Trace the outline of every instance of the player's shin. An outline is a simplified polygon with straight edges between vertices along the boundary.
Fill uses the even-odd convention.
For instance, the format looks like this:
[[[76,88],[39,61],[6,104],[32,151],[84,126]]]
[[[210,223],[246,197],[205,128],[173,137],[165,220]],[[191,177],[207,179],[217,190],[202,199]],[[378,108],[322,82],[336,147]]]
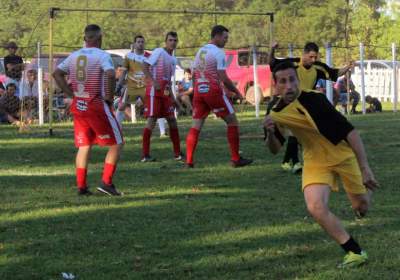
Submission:
[[[193,156],[197,145],[200,132],[199,130],[195,128],[191,128],[189,131],[189,132],[186,139],[186,144],[187,162],[189,164],[193,164]]]
[[[231,157],[232,161],[237,161],[240,159],[239,150],[239,130],[238,126],[229,126],[228,124],[227,131],[227,138],[228,140],[231,153]]]

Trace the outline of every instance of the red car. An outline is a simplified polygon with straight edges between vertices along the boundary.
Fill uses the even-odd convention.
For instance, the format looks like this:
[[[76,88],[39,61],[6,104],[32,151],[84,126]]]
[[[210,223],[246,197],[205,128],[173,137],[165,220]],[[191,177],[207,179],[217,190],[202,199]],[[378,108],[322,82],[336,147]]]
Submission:
[[[254,88],[253,61],[253,54],[251,49],[243,49],[239,50],[225,50],[227,66],[226,71],[228,76],[236,85],[243,97],[245,97],[246,101],[252,104],[255,104]],[[264,52],[257,52],[257,65],[258,85],[260,89],[260,93],[262,94],[262,100],[271,95],[270,91],[272,78],[270,68],[268,64],[268,53]]]

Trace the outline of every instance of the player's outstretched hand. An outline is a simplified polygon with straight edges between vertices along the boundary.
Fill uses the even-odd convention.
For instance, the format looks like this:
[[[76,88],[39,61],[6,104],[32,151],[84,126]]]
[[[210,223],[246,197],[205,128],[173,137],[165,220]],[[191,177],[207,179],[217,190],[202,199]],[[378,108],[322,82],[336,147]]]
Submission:
[[[268,115],[264,117],[263,125],[268,132],[269,133],[270,133],[274,134],[275,132],[275,124],[271,117]]]
[[[363,183],[365,186],[367,188],[373,191],[379,188],[379,184],[377,180],[375,179],[374,175],[369,166],[362,168],[361,171],[362,175]]]
[[[277,49],[279,46],[278,42],[273,42],[271,46],[272,49]]]

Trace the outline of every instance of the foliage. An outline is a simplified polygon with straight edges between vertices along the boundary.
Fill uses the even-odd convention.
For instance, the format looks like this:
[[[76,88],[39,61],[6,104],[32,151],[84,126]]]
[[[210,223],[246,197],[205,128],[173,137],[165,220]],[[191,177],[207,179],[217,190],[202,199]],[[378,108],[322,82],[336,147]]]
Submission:
[[[400,45],[400,39],[397,31],[400,24],[396,16],[398,12],[394,9],[394,19],[389,18],[382,11],[385,7],[385,0],[358,0],[350,1],[349,11],[346,4],[349,0],[292,1],[282,0],[242,0],[238,1],[226,0],[178,1],[158,0],[85,0],[72,0],[68,1],[58,0],[41,1],[37,0],[2,0],[0,11],[0,46],[11,40],[17,41],[19,45],[27,47],[21,51],[26,58],[34,55],[36,42],[41,41],[44,46],[48,44],[48,7],[77,8],[99,8],[158,9],[177,10],[188,9],[234,11],[275,11],[274,37],[285,49],[289,43],[298,48],[297,55],[306,41],[315,41],[323,48],[329,41],[333,46],[342,47],[346,46],[345,29],[349,30],[349,50],[335,49],[333,60],[340,63],[351,57],[358,57],[358,43],[363,42],[366,46],[366,58],[390,58],[390,44],[394,42]],[[268,46],[270,34],[268,17],[252,16],[201,15],[124,13],[74,12],[62,12],[57,14],[55,22],[54,45],[69,47],[56,47],[55,51],[69,51],[82,45],[82,30],[87,23],[99,23],[105,31],[103,48],[129,48],[133,35],[141,32],[147,39],[147,47],[153,48],[163,44],[164,34],[170,30],[176,30],[180,36],[179,55],[193,55],[198,47],[208,41],[211,26],[216,23],[224,24],[231,29],[231,37],[227,47],[232,48],[246,47],[254,44]],[[350,14],[348,26],[344,26],[346,13]],[[288,54],[284,49],[283,54]]]

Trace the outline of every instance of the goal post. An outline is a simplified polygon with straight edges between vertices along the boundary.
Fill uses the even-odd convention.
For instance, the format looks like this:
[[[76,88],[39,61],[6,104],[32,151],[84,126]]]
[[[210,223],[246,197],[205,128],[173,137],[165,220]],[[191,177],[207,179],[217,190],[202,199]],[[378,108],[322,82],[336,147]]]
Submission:
[[[269,35],[270,45],[272,44],[273,36],[273,30],[274,12],[257,12],[221,11],[213,11],[197,10],[185,9],[181,10],[143,9],[127,9],[119,8],[111,9],[89,8],[67,8],[51,7],[49,10],[49,58],[49,63],[48,67],[50,76],[49,81],[49,135],[53,136],[53,104],[54,80],[50,77],[54,70],[53,67],[53,50],[54,42],[53,44],[54,21],[57,15],[57,14],[65,12],[90,12],[101,13],[105,12],[120,13],[164,14],[210,15],[221,15],[230,16],[234,15],[255,16],[263,16],[267,17],[270,23]]]

